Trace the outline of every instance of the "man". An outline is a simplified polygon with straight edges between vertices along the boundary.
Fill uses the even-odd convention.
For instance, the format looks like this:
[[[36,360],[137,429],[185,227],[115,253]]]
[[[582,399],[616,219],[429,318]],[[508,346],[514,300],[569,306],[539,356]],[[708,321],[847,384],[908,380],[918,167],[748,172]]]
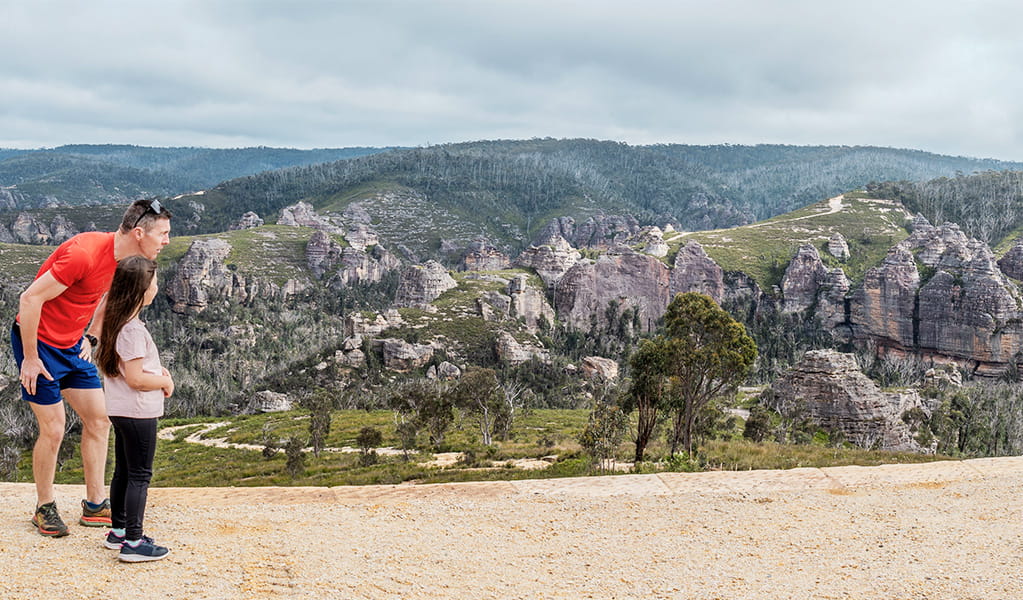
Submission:
[[[56,537],[67,535],[69,531],[56,510],[54,481],[57,458],[65,427],[64,399],[76,411],[83,425],[81,450],[87,498],[82,500],[82,526],[110,526],[110,506],[103,489],[110,423],[107,417],[103,390],[96,367],[90,362],[101,330],[105,295],[109,288],[118,260],[133,255],[142,255],[154,260],[169,240],[171,214],[155,199],[134,201],[124,214],[119,229],[114,233],[88,232],[76,235],[58,247],[42,265],[35,280],[20,296],[19,313],[12,328],[11,341],[20,374],[23,399],[29,402],[38,424],[39,434],[33,450],[32,464],[37,496],[37,506],[32,521],[42,535]]]

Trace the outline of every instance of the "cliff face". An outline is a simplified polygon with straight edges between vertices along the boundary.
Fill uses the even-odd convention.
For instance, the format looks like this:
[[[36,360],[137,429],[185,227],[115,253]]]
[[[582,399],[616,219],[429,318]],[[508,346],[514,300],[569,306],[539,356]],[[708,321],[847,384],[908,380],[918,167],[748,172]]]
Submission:
[[[670,278],[670,298],[679,293],[692,292],[698,292],[708,295],[720,304],[725,296],[724,271],[706,253],[702,246],[696,242],[689,242],[677,252]]]
[[[591,325],[591,317],[595,316],[598,326],[607,324],[606,314],[609,303],[617,303],[619,315],[628,308],[638,308],[641,326],[644,331],[651,331],[664,313],[670,298],[670,271],[662,262],[653,257],[637,253],[626,246],[619,246],[594,260],[583,260],[575,264],[555,285],[555,308],[560,318],[574,327],[588,329]]]
[[[172,310],[179,313],[205,311],[212,297],[234,298],[243,302],[246,296],[244,283],[226,267],[225,262],[231,251],[231,245],[223,239],[196,239],[179,263],[173,279],[165,285],[166,291],[172,302]]]
[[[1023,329],[1019,289],[1004,275],[987,244],[967,238],[956,225],[948,224],[937,227],[919,223],[912,235],[892,249],[882,265],[867,272],[863,285],[851,295],[850,318],[854,339],[872,341],[885,348],[945,357],[975,368],[979,374],[994,375],[1004,370],[1016,357],[1023,345]],[[917,266],[918,261],[932,275],[923,281]]]
[[[850,320],[854,339],[873,340],[883,346],[891,346],[904,349],[913,347],[914,341],[916,306],[916,294],[920,284],[920,277],[913,255],[905,248],[897,247],[889,251],[881,266],[872,268],[867,271],[862,285],[853,292],[850,304]]]

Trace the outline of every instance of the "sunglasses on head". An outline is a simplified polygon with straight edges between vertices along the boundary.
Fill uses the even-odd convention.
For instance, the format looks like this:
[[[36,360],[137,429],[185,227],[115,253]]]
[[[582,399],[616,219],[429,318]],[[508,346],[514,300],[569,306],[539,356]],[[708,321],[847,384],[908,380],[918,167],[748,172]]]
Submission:
[[[162,207],[159,201],[154,199],[150,204],[145,211],[142,212],[136,220],[132,228],[132,229],[136,228],[139,224],[143,217],[151,211],[154,214],[159,215],[162,211]]]

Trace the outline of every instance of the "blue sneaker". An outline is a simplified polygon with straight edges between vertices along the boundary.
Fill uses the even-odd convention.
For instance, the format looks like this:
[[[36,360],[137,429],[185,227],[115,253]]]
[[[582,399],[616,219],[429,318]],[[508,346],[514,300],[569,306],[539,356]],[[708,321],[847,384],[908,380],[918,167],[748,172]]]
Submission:
[[[166,557],[170,551],[166,548],[155,544],[150,540],[142,539],[138,545],[134,547],[126,541],[120,546],[119,560],[123,562],[143,562],[159,560]]]
[[[122,545],[125,540],[125,536],[119,536],[111,530],[104,541],[104,547],[113,550],[120,550]],[[141,539],[150,543],[154,543],[153,539],[147,536],[143,536]]]

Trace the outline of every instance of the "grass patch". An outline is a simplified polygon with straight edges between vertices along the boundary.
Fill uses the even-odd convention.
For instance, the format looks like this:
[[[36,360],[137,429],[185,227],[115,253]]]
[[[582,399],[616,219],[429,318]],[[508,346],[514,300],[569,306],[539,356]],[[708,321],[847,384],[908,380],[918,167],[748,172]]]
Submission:
[[[840,266],[854,283],[861,281],[866,270],[883,260],[889,248],[908,236],[905,226],[905,215],[901,208],[879,201],[846,196],[839,212],[829,213],[830,205],[825,201],[751,225],[724,230],[693,232],[669,238],[669,255],[663,260],[670,265],[679,249],[690,240],[699,242],[711,258],[727,271],[742,271],[753,277],[764,290],[780,283],[785,269],[802,244],[815,245],[828,266]],[[827,240],[836,232],[842,234],[850,247],[851,259],[841,263],[826,253]]]
[[[587,410],[533,410],[519,418],[510,438],[483,448],[474,422],[462,419],[449,433],[443,451],[472,452],[489,468],[460,464],[448,467],[428,466],[429,452],[421,452],[408,462],[401,456],[380,455],[378,465],[360,465],[359,454],[324,451],[318,458],[307,452],[305,473],[293,479],[286,471],[287,458],[282,450],[267,459],[260,450],[209,447],[184,441],[187,436],[215,420],[208,418],[189,420],[173,419],[161,421],[161,428],[189,424],[170,439],[159,441],[155,459],[153,486],[166,487],[259,486],[322,486],[512,480],[591,475],[590,464],[576,440],[589,419]],[[734,439],[706,441],[697,450],[704,470],[747,470],[916,463],[950,459],[943,456],[830,447],[818,444],[792,445]],[[261,445],[267,433],[272,440],[293,437],[308,439],[308,419],[304,410],[279,413],[231,417],[228,424],[206,433],[204,438],[223,438],[232,443]],[[398,445],[391,411],[334,411],[328,448],[353,447],[360,428],[373,426],[383,433],[383,446]],[[636,471],[650,474],[673,469],[662,434],[647,449],[648,460]],[[75,456],[65,462],[56,477],[56,483],[82,483],[82,470],[76,447]],[[556,462],[546,469],[532,470],[504,467],[503,460],[557,456]],[[19,464],[17,481],[31,482],[31,455],[26,452]],[[633,444],[625,441],[618,450],[619,461],[632,460]],[[108,465],[107,476],[112,475],[112,465]]]
[[[228,268],[281,285],[291,279],[308,279],[309,274],[305,259],[305,250],[312,232],[312,228],[275,225],[266,225],[254,228],[199,236],[175,236],[159,255],[159,261],[162,268],[179,262],[196,239],[221,239],[227,241],[232,248],[225,262]]]

